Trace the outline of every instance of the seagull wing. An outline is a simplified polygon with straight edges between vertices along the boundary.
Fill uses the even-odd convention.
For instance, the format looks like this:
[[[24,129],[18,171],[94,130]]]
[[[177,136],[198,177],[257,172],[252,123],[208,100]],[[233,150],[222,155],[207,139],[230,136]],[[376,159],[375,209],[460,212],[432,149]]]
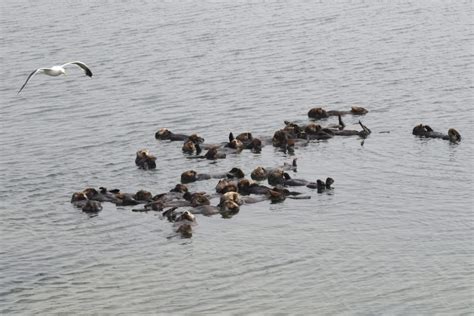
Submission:
[[[43,68],[39,68],[39,69],[34,70],[28,77],[27,79],[20,89],[17,94],[19,94],[23,89],[25,87],[27,83],[30,79],[32,77],[37,73],[42,71],[44,70]]]
[[[83,69],[86,75],[90,77],[93,75],[91,71],[88,67],[87,65],[82,62],[78,61],[73,61],[75,62],[69,62],[62,65],[61,67],[64,67],[68,65],[73,64],[78,66]]]

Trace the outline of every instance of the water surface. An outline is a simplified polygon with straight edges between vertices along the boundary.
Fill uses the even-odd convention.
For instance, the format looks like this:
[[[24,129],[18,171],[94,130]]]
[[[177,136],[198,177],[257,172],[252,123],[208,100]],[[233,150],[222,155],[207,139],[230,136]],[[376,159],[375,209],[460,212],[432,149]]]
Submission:
[[[433,2],[345,3],[213,1],[177,3],[142,1],[139,5],[127,1],[99,3],[91,2],[5,1],[1,3],[2,71],[0,122],[1,165],[0,190],[0,312],[5,313],[34,314],[69,313],[199,314],[246,313],[321,314],[470,314],[473,309],[473,106],[473,2]],[[181,172],[190,169],[206,172],[225,171],[236,165],[248,173],[256,166],[277,166],[297,156],[299,168],[294,176],[313,180],[330,176],[336,180],[333,195],[302,189],[311,200],[288,200],[281,204],[259,203],[245,206],[232,219],[198,216],[192,239],[172,238],[172,226],[154,213],[142,214],[106,203],[99,216],[91,218],[69,204],[71,194],[88,186],[115,188],[131,193],[143,188],[154,193],[167,191],[177,183]],[[161,127],[184,133],[198,132],[209,142],[225,142],[230,131],[267,136],[283,126],[283,119],[307,123],[307,111],[314,106],[346,110],[352,105],[362,105],[371,111],[361,120],[374,131],[362,147],[357,137],[337,138],[298,148],[293,156],[266,146],[260,155],[245,152],[214,163],[184,159],[179,143],[157,142],[153,134]],[[79,69],[71,68],[67,77],[35,76],[20,95],[15,94],[31,70],[74,60],[86,62],[95,73],[92,79],[84,77]],[[414,138],[410,130],[420,122],[443,132],[454,126],[463,136],[461,144]],[[158,157],[156,171],[140,171],[134,166],[135,151],[146,147]],[[190,189],[212,191],[216,182],[208,181],[190,185]],[[355,127],[359,117],[346,117],[346,125]]]

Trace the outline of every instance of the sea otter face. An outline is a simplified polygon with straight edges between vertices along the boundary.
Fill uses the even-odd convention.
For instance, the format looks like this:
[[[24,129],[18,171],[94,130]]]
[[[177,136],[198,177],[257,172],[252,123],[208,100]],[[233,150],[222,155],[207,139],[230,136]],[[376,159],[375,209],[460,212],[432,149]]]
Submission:
[[[227,178],[231,178],[229,179],[236,178],[240,179],[243,178],[245,176],[244,172],[239,168],[233,167],[227,174]]]
[[[242,141],[241,141],[237,139],[233,139],[233,140],[229,142],[229,148],[231,148],[239,150],[243,149],[244,145],[243,145]]]
[[[414,135],[421,136],[425,135],[426,131],[425,127],[421,124],[418,125],[413,128],[412,134]]]
[[[209,199],[205,193],[195,193],[197,194],[193,194],[191,198],[191,205],[194,207],[205,205],[210,205],[210,201]]]
[[[98,191],[96,189],[92,188],[87,188],[83,190],[83,193],[88,197],[86,198],[91,199],[93,196],[98,194]]]
[[[152,155],[150,155],[149,151],[146,149],[142,149],[138,151],[137,150],[136,156],[135,163],[139,168],[147,170],[150,169],[155,169],[156,167],[156,157]]]
[[[327,118],[328,116],[327,112],[323,109],[319,107],[317,108],[313,108],[308,112],[308,116],[309,118],[318,119]]]
[[[207,159],[213,160],[216,159],[217,152],[217,148],[213,147],[211,148],[206,152],[205,157]]]
[[[155,138],[161,140],[169,140],[172,133],[166,128],[161,128],[160,130],[155,133]]]
[[[185,211],[179,215],[176,219],[175,221],[179,222],[180,221],[188,221],[193,222],[195,221],[195,217],[192,213],[188,211]]]
[[[286,121],[285,122],[286,126],[285,127],[283,130],[287,132],[288,134],[293,136],[294,137],[300,137],[303,131],[303,130],[298,124]]]
[[[271,171],[268,175],[268,182],[270,185],[274,185],[283,184],[285,179],[284,172],[282,169],[278,168]]]
[[[188,141],[190,141],[194,143],[195,144],[200,144],[204,142],[204,138],[200,137],[196,134],[193,134],[188,137]]]
[[[249,146],[252,152],[256,153],[260,153],[262,149],[263,145],[261,140],[257,138],[253,138]]]
[[[318,124],[310,123],[312,124],[308,124],[305,128],[305,133],[309,135],[313,134],[317,134],[321,129],[321,126]]]
[[[448,134],[450,141],[456,143],[461,141],[461,136],[458,131],[452,128],[448,130]]]
[[[222,212],[234,214],[240,211],[240,206],[236,203],[230,200],[226,200],[221,204],[219,204],[219,207],[221,211]]]
[[[334,179],[330,177],[329,176],[326,180],[325,184],[328,189],[332,187],[330,186],[334,183]]]
[[[195,182],[196,180],[196,178],[197,172],[193,170],[189,170],[184,172],[181,174],[181,182],[184,183],[188,183]]]
[[[71,203],[78,201],[86,200],[88,199],[85,193],[83,192],[77,192],[73,193],[73,194],[71,198]]]
[[[193,154],[195,151],[196,153],[196,146],[194,142],[190,140],[187,140],[183,145],[182,150],[184,153]]]
[[[238,191],[242,193],[242,192],[246,192],[250,187],[253,183],[249,182],[251,181],[247,179],[241,179],[238,183]]]
[[[268,193],[268,197],[272,203],[278,203],[284,201],[286,198],[285,194],[282,194],[284,193],[271,189]]]
[[[234,182],[227,179],[222,179],[220,180],[219,180],[216,186],[216,192],[218,193],[235,192],[237,191],[237,187],[235,183]]]
[[[354,115],[363,115],[369,112],[368,111],[368,110],[362,107],[356,106],[352,106],[351,109],[351,113]]]
[[[253,170],[251,174],[251,178],[256,181],[262,181],[267,179],[267,172],[264,167],[259,166]]]
[[[272,139],[272,143],[274,147],[286,147],[286,146],[288,142],[288,137],[287,133],[283,130],[279,130],[275,132],[274,135]]]
[[[178,184],[174,187],[176,188],[171,189],[170,192],[175,192],[184,193],[188,192],[188,189],[186,185],[184,184]]]
[[[141,190],[137,192],[133,197],[135,200],[144,201],[151,201],[153,196],[152,195],[149,191]]]
[[[224,202],[227,201],[231,201],[239,205],[241,205],[243,204],[243,200],[241,198],[239,193],[235,192],[228,192],[224,194],[223,194],[220,199],[220,204],[226,203]]]

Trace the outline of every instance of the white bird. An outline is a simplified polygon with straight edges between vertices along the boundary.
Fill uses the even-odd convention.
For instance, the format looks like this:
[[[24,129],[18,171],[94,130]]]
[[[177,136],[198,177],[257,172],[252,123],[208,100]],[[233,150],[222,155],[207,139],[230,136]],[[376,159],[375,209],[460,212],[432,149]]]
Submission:
[[[39,68],[35,70],[30,74],[25,82],[18,92],[19,93],[21,92],[26,85],[30,79],[32,77],[36,74],[38,73],[42,73],[51,76],[58,76],[62,74],[66,75],[66,72],[64,67],[70,65],[76,65],[83,69],[85,73],[88,77],[92,77],[92,73],[88,66],[82,62],[78,61],[73,61],[75,62],[69,62],[64,64],[60,66],[54,66],[50,68]]]

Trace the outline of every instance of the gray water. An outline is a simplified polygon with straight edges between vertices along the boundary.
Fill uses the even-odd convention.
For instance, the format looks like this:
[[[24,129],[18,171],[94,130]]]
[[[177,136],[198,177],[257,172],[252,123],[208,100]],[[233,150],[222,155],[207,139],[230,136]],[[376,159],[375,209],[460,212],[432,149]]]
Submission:
[[[7,1],[1,1],[1,55],[0,120],[1,168],[0,191],[0,312],[6,314],[154,314],[335,314],[460,315],[473,313],[473,34],[471,1],[371,2],[187,1],[183,3],[114,1]],[[206,172],[226,171],[237,165],[248,174],[256,165],[276,166],[297,156],[299,168],[293,176],[313,180],[330,176],[336,180],[334,194],[320,194],[305,188],[300,190],[312,199],[245,205],[232,219],[198,216],[192,239],[174,238],[172,225],[157,214],[131,212],[131,208],[104,203],[104,210],[96,217],[87,216],[69,203],[71,194],[88,186],[114,188],[131,193],[143,188],[155,194],[170,190],[179,180],[181,172],[190,169]],[[344,110],[353,105],[365,106],[370,112],[361,119],[373,132],[362,147],[358,137],[338,137],[297,148],[293,157],[267,145],[260,155],[246,152],[215,162],[185,159],[178,143],[156,141],[153,134],[161,127],[184,133],[198,133],[211,143],[226,141],[228,133],[249,131],[267,137],[283,126],[283,120],[307,122],[307,111],[314,106]],[[95,74],[89,79],[79,69],[71,68],[67,77],[34,76],[20,95],[16,93],[32,70],[75,60],[86,62]],[[413,127],[422,122],[443,133],[453,126],[464,136],[459,145],[436,139],[419,139],[410,134]],[[147,148],[158,157],[156,171],[138,170],[134,164],[136,150]],[[215,180],[191,184],[189,189],[213,192]],[[359,117],[345,117],[347,126],[355,126]]]

